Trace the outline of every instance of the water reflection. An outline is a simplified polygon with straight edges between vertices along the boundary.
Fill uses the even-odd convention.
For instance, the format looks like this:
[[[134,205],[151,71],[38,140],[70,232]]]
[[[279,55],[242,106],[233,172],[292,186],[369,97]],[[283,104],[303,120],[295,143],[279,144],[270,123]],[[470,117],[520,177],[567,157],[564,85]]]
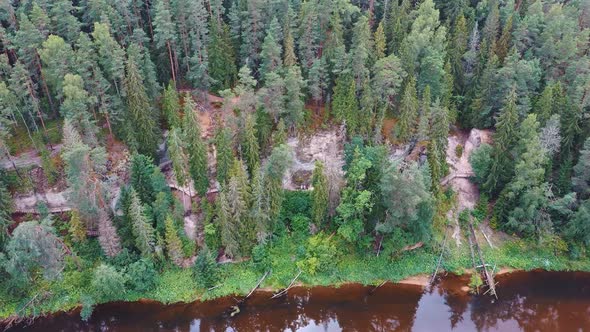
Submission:
[[[498,277],[498,301],[489,296],[471,296],[461,289],[469,282],[467,277],[448,276],[444,278],[430,291],[424,291],[420,286],[404,285],[385,285],[373,293],[369,289],[354,284],[337,289],[322,287],[311,289],[293,289],[287,297],[271,300],[269,293],[256,293],[238,315],[230,319],[226,313],[227,308],[234,303],[234,299],[222,299],[206,303],[179,304],[167,306],[151,303],[115,303],[99,306],[88,324],[80,321],[76,313],[62,314],[37,321],[33,326],[14,330],[47,331],[271,331],[501,331],[590,331],[590,274],[570,273],[528,272]]]

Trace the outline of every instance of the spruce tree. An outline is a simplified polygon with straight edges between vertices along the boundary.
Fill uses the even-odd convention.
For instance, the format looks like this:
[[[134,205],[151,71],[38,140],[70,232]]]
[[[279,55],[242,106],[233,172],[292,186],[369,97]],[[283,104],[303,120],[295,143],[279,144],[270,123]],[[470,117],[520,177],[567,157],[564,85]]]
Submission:
[[[154,251],[155,241],[155,230],[148,219],[144,208],[140,199],[136,192],[132,189],[130,193],[130,203],[128,212],[129,214],[128,218],[131,222],[133,235],[135,238],[135,245],[143,257],[151,257]]]
[[[178,230],[172,217],[168,215],[165,221],[165,234],[166,250],[171,261],[175,264],[180,266],[182,264],[183,256],[182,247],[182,243],[178,234]]]
[[[494,136],[494,149],[492,155],[492,163],[489,175],[484,187],[488,193],[495,194],[499,192],[509,180],[512,176],[513,171],[512,162],[512,150],[517,140],[518,113],[516,103],[517,96],[515,87],[507,98],[505,105],[496,122],[496,132]]]
[[[277,38],[273,33],[275,29],[272,28],[273,24],[277,29],[278,25],[278,22],[275,16],[271,23],[271,27],[267,29],[267,33],[263,43],[260,56],[261,56],[261,63],[259,71],[260,78],[265,78],[266,75],[281,68],[282,66],[282,60],[281,58],[282,48]]]
[[[311,182],[313,187],[312,198],[312,219],[316,226],[320,227],[326,225],[326,220],[328,209],[328,180],[324,170],[324,164],[320,161],[316,161],[312,176]]]
[[[176,127],[180,127],[180,103],[178,95],[174,81],[170,81],[162,96],[162,112],[168,124],[169,128]]]
[[[385,33],[383,21],[381,21],[378,26],[374,34],[375,50],[375,56],[377,60],[385,57],[386,47],[387,46]]]
[[[229,88],[233,83],[236,78],[237,72],[234,51],[231,45],[232,45],[228,27],[222,22],[220,26],[214,22],[211,22],[210,33],[211,31],[211,36],[208,49],[209,55],[208,69],[211,80],[211,87],[214,92]]]
[[[187,152],[189,160],[189,171],[195,187],[195,189],[199,195],[204,196],[207,192],[209,186],[208,171],[207,146],[201,136],[201,129],[195,106],[191,96],[187,94],[184,97],[184,106],[183,131],[186,138]]]
[[[297,66],[290,66],[286,71],[284,83],[285,83],[285,111],[284,109],[286,123],[292,129],[302,124],[304,116],[304,96],[303,92],[305,88],[305,82],[301,74],[300,68]]]
[[[143,83],[143,79],[138,69],[137,65],[132,58],[128,58],[126,67],[125,88],[126,92],[127,116],[128,127],[127,132],[129,144],[140,153],[153,157],[155,157],[158,143],[159,129],[157,123],[157,117],[146,93],[145,87]]]
[[[244,161],[245,159],[247,168],[250,174],[253,175],[253,171],[259,168],[260,160],[259,153],[259,146],[257,138],[256,124],[254,118],[250,113],[245,115],[244,127],[242,131],[241,138],[241,154]]]
[[[238,227],[231,218],[228,199],[224,189],[218,195],[216,201],[216,224],[219,225],[220,232],[221,244],[224,248],[225,254],[230,257],[237,257],[239,254],[239,248]]]
[[[167,142],[168,150],[175,178],[179,186],[189,186],[189,195],[191,195],[190,190],[190,186],[189,161],[186,149],[186,139],[181,129],[182,128],[172,128],[168,135]],[[191,200],[189,196],[189,202]]]
[[[215,138],[215,142],[217,165],[217,180],[222,187],[224,186],[227,179],[229,171],[233,163],[234,158],[232,144],[232,137],[230,132],[228,128],[220,128],[216,134]]]
[[[418,109],[419,107],[415,83],[415,79],[411,76],[405,86],[400,106],[400,116],[399,118],[397,136],[402,142],[406,142],[410,139],[414,132],[418,117]]]

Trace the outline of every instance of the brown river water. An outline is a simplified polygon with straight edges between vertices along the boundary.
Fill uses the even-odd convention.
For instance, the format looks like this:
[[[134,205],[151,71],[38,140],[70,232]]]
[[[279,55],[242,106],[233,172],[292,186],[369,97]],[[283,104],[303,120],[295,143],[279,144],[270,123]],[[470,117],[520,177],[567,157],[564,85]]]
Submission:
[[[36,320],[32,326],[10,329],[16,331],[432,331],[436,332],[453,331],[590,331],[590,274],[586,273],[529,271],[497,276],[498,299],[485,295],[472,296],[464,291],[469,276],[443,276],[430,291],[416,285],[386,284],[377,289],[355,285],[347,285],[339,288],[317,287],[309,289],[293,287],[287,296],[277,299],[270,299],[271,293],[255,292],[241,308],[241,312],[233,318],[228,315],[228,308],[236,302],[232,297],[201,303],[165,305],[145,302],[127,303],[112,303],[98,306],[87,324],[81,321],[77,312],[59,314]]]

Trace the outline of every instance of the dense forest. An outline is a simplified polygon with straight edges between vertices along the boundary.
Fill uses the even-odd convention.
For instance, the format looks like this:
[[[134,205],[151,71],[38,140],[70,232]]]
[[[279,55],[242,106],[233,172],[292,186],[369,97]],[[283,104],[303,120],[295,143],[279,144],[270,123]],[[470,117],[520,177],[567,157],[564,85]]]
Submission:
[[[272,271],[265,283],[275,288],[286,287],[299,270],[304,284],[331,284],[346,281],[374,282],[432,270],[451,223],[485,225],[510,238],[497,261],[520,266],[515,257],[532,249],[569,262],[563,268],[587,267],[590,235],[590,1],[580,0],[306,0],[265,1],[261,0],[0,0],[0,318],[33,315],[83,305],[82,316],[87,318],[95,304],[112,300],[148,298],[169,302],[247,292],[265,272]],[[483,144],[469,157],[480,194],[477,206],[454,215],[457,194],[441,181],[452,172],[448,164],[448,136],[475,128],[492,132],[493,142]],[[292,139],[330,130],[342,133],[342,166],[318,158],[301,191],[283,188],[293,161]],[[41,199],[57,191],[65,192],[67,209],[54,210],[42,199],[37,200],[35,211],[17,211],[15,201],[27,193]],[[454,248],[445,255],[460,257],[444,268],[469,267],[467,250]],[[23,164],[27,156],[38,162]],[[461,155],[462,145],[452,152]]]

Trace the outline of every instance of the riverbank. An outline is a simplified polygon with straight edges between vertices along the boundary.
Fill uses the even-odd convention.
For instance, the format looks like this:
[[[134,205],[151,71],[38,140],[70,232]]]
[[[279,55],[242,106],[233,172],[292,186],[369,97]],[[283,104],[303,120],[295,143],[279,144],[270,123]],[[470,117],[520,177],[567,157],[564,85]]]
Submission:
[[[401,283],[423,286],[428,283],[429,277],[433,272],[439,255],[426,248],[420,248],[400,255],[391,259],[387,257],[363,256],[353,254],[342,256],[332,270],[313,275],[301,274],[296,284],[303,287],[328,286],[337,288],[350,283],[377,286],[384,282]],[[205,301],[230,296],[243,296],[249,293],[266,271],[250,261],[233,264],[220,264],[219,269],[220,283],[213,289],[204,289],[197,284],[192,270],[167,267],[160,270],[155,287],[145,292],[128,291],[112,301],[156,301],[163,304],[186,302]],[[590,262],[587,258],[572,259],[557,251],[550,245],[538,246],[520,240],[505,243],[499,248],[483,247],[487,263],[496,266],[496,270],[504,273],[516,271],[528,271],[538,269],[550,271],[590,271]],[[32,310],[21,310],[27,300],[3,296],[0,305],[0,319],[5,322],[18,314],[22,317],[46,315],[58,312],[79,309],[84,302],[84,296],[89,290],[90,272],[70,269],[65,271],[62,279],[35,291],[49,295]],[[270,252],[271,260],[269,264],[271,273],[260,285],[266,291],[275,291],[286,288],[299,271],[292,259],[297,247],[295,243],[279,243],[274,251]],[[468,273],[471,266],[468,248],[451,246],[442,261],[441,271],[456,274]]]
[[[441,276],[431,291],[425,292],[421,286],[389,283],[378,288],[356,284],[346,284],[336,289],[329,287],[293,287],[286,296],[271,300],[271,293],[264,291],[255,292],[242,307],[238,315],[231,317],[229,308],[236,304],[233,297],[225,297],[210,301],[164,305],[153,301],[129,302],[114,302],[98,306],[89,321],[82,322],[77,312],[62,313],[39,319],[25,329],[30,332],[59,331],[94,331],[107,329],[114,332],[145,331],[252,331],[339,331],[343,330],[358,331],[382,330],[387,331],[499,331],[503,332],[520,331],[573,331],[586,330],[590,323],[590,317],[586,314],[590,307],[590,273],[532,271],[506,274],[497,277],[503,288],[497,300],[490,296],[474,296],[461,289],[470,280],[467,275],[458,276],[450,274]]]

